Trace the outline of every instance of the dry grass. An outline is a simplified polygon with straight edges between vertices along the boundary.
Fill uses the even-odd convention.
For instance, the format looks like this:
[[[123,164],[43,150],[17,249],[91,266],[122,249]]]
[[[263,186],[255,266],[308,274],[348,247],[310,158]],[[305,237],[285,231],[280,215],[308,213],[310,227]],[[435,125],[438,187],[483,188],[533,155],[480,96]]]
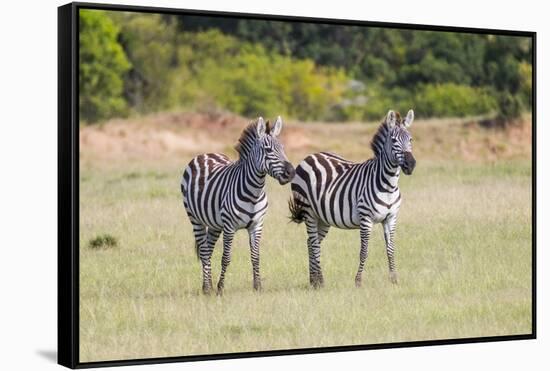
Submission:
[[[529,333],[531,328],[531,174],[528,124],[514,129],[521,134],[482,130],[463,121],[416,122],[412,129],[418,166],[413,176],[400,179],[404,200],[397,232],[397,260],[401,283],[394,287],[389,282],[381,228],[377,225],[371,245],[363,288],[355,289],[353,279],[358,261],[359,232],[332,229],[323,245],[322,260],[327,287],[319,291],[309,290],[304,226],[288,223],[286,202],[291,191],[269,180],[270,209],[266,221],[261,253],[264,290],[260,295],[252,291],[251,267],[246,232],[237,233],[224,297],[205,297],[200,294],[200,264],[195,257],[191,228],[184,211],[178,188],[182,169],[196,150],[203,152],[221,149],[233,156],[229,149],[238,135],[240,124],[210,125],[207,133],[190,123],[170,122],[162,115],[133,127],[127,122],[110,123],[101,128],[85,128],[82,136],[103,132],[117,144],[117,129],[124,128],[127,137],[138,131],[166,130],[176,137],[191,138],[196,147],[144,150],[138,142],[128,141],[138,148],[102,152],[81,137],[81,203],[80,356],[85,361],[246,351]],[[376,125],[291,123],[284,129],[287,154],[295,164],[307,153],[327,148],[358,161],[371,155],[368,144]],[[108,249],[90,249],[87,244],[93,237],[109,233],[119,241],[116,247]],[[213,274],[219,274],[221,254],[219,243],[213,258]],[[482,146],[492,142],[497,150]]]

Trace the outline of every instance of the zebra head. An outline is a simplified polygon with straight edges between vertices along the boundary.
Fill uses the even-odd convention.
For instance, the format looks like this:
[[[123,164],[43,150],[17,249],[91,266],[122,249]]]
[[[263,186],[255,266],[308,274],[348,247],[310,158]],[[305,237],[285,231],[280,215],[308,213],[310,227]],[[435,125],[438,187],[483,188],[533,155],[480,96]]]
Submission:
[[[400,116],[390,109],[386,117],[386,124],[389,129],[386,144],[386,152],[392,162],[400,167],[406,175],[411,175],[416,165],[416,161],[412,153],[412,136],[408,130],[414,119],[414,114],[413,109],[409,110],[405,119],[401,119]]]
[[[282,129],[283,124],[280,115],[271,129],[268,120],[267,125],[261,116],[258,120],[257,125],[258,142],[260,158],[259,167],[261,171],[266,172],[272,177],[279,181],[281,185],[287,184],[294,178],[295,172],[294,168],[287,158],[283,146],[278,137]]]

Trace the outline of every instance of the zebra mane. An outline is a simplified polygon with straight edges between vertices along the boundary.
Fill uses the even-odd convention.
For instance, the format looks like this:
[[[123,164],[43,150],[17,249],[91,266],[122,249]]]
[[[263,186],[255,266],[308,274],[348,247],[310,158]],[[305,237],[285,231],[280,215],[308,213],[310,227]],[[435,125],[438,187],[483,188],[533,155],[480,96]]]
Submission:
[[[390,129],[387,124],[385,119],[380,125],[371,142],[371,148],[377,158],[382,152],[387,138],[387,137],[390,132]],[[401,118],[400,114],[396,112],[396,125],[401,125]]]
[[[258,139],[257,126],[257,120],[248,124],[242,132],[237,144],[235,145],[235,149],[238,153],[241,158],[246,158],[254,142]],[[266,120],[266,134],[269,134],[271,129],[270,126],[270,122]]]

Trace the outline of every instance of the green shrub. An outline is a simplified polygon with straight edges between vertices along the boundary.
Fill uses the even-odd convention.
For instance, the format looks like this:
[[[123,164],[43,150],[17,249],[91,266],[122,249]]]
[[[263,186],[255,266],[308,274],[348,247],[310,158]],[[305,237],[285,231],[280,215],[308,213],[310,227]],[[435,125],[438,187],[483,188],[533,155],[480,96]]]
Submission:
[[[527,38],[397,30],[342,28],[337,33],[327,25],[278,24],[248,20],[215,22],[186,17],[127,12],[107,12],[84,9],[81,13],[80,52],[80,104],[82,121],[93,122],[130,113],[145,114],[158,111],[187,109],[210,112],[231,111],[249,117],[260,115],[271,117],[279,114],[302,120],[378,120],[390,109],[405,111],[412,107],[423,117],[441,117],[497,114],[501,118],[514,117],[531,106],[532,42]],[[356,80],[366,87],[362,92],[353,87]]]
[[[383,91],[371,91],[368,96],[368,100],[367,101],[362,115],[362,119],[367,120],[378,120],[384,117],[384,116],[388,111],[390,109],[396,110],[395,106],[395,102],[390,95],[382,90]]]
[[[175,69],[178,65],[178,49],[181,37],[174,23],[163,19],[162,15],[156,14],[147,14],[124,12],[112,12],[111,16],[116,23],[121,25],[121,32],[120,39],[127,55],[132,64],[132,68],[124,77],[124,87],[126,100],[133,111],[141,114],[171,109],[178,105],[172,92],[176,76],[180,78],[189,74],[186,69]]]
[[[520,96],[511,94],[507,92],[499,94],[498,104],[499,108],[497,118],[502,124],[513,121],[521,116],[522,112],[522,104]]]
[[[126,101],[123,96],[123,76],[131,67],[122,47],[117,40],[119,29],[103,11],[95,10],[80,10],[79,85],[79,96],[80,120],[84,122],[94,122],[115,116],[124,115],[127,109]]]
[[[365,94],[366,102],[359,104],[350,104],[339,108],[337,115],[340,120],[380,120],[389,109],[405,112],[412,107],[422,117],[459,117],[479,115],[488,115],[498,110],[498,101],[488,90],[450,83],[446,84],[431,84],[423,85],[416,89],[406,89],[398,87],[391,89],[386,89],[382,86],[375,84],[368,85]],[[354,100],[353,96],[350,100]]]
[[[89,247],[93,249],[108,248],[116,247],[118,243],[117,239],[111,235],[109,234],[101,234],[103,235],[99,235],[94,238],[90,239],[89,243]]]
[[[330,110],[343,97],[345,82],[349,79],[340,69],[319,67],[309,60],[299,60],[271,53],[258,44],[244,44],[233,38],[221,34],[217,31],[207,31],[186,35],[186,39],[193,40],[193,50],[200,50],[199,54],[188,50],[180,62],[193,67],[193,75],[185,84],[185,96],[181,95],[180,101],[187,99],[187,104],[195,107],[216,106],[250,117],[261,115],[270,117],[281,114],[304,120],[325,118]]]
[[[271,78],[275,83],[275,90],[283,109],[283,113],[302,120],[320,120],[328,117],[332,108],[342,100],[345,90],[345,85],[349,79],[341,69],[317,67],[311,60],[295,60],[289,57],[274,58],[275,65],[273,69]]]
[[[520,77],[519,93],[523,103],[523,105],[526,109],[530,110],[532,105],[532,64],[524,62],[519,64],[519,71],[521,78]]]
[[[452,83],[447,84],[425,85],[419,89],[414,97],[415,105],[417,109],[423,116],[430,117],[460,117],[489,114],[497,109],[497,104],[496,100],[487,90],[463,85],[459,85]]]

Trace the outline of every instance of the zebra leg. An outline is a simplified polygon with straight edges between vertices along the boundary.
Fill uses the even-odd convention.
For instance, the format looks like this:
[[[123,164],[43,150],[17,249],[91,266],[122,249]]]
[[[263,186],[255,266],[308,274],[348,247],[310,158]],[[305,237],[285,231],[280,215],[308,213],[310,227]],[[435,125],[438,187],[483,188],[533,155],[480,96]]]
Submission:
[[[364,268],[365,263],[368,256],[368,246],[370,235],[372,228],[372,221],[368,218],[362,218],[360,225],[360,234],[361,244],[359,260],[359,265],[357,273],[355,279],[355,283],[356,287],[361,287],[362,275]]]
[[[318,241],[320,245],[326,236],[329,230],[330,226],[326,224],[320,224],[319,222],[318,227]]]
[[[231,255],[231,247],[235,231],[226,229],[224,229],[223,236],[223,246],[222,263],[221,272],[217,287],[217,292],[218,296],[223,294],[225,274],[228,267],[230,263]]]
[[[394,252],[394,238],[397,218],[394,216],[390,216],[383,222],[384,234],[386,245],[386,250],[388,259],[389,269],[389,274],[390,280],[393,284],[397,284],[397,274],[395,265]]]
[[[315,288],[319,288],[323,286],[324,282],[320,262],[320,253],[319,230],[318,222],[316,220],[306,219],[306,225],[308,236],[308,240],[309,266],[310,284]]]
[[[216,243],[220,235],[221,230],[215,230],[211,228],[208,228],[207,233],[207,239],[205,248],[200,250],[200,257],[203,269],[203,287],[202,289],[204,294],[210,294],[212,289],[211,263],[211,257]]]
[[[262,234],[262,225],[258,225],[249,231],[249,241],[251,254],[251,258],[253,274],[253,288],[258,291],[261,290],[261,281],[259,269],[260,258],[259,253],[260,245],[260,241]]]

